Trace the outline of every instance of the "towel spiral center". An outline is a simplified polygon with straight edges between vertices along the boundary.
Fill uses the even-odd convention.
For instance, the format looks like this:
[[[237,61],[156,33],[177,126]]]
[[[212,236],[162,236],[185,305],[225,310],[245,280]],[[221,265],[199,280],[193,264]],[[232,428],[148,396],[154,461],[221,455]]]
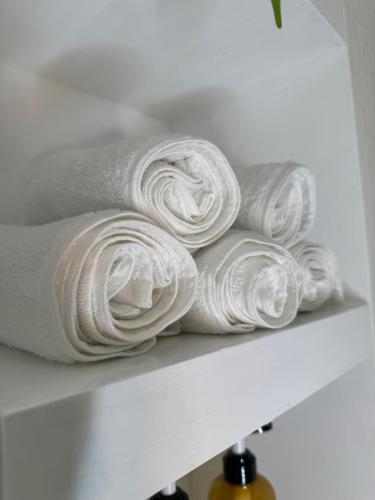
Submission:
[[[144,310],[151,309],[160,297],[161,289],[170,285],[171,281],[167,264],[156,252],[151,249],[146,250],[142,245],[134,243],[129,243],[128,245],[117,248],[109,248],[108,252],[111,254],[113,260],[109,274],[107,297],[110,303],[111,310],[114,317],[125,319],[139,316]]]
[[[188,157],[175,159],[175,158],[155,161],[148,166],[143,179],[144,194],[150,200],[152,216],[164,216],[173,229],[181,233],[201,230],[207,223],[211,224],[216,217],[216,205],[215,185],[212,185],[212,179],[207,175],[209,166],[202,168],[203,158]]]

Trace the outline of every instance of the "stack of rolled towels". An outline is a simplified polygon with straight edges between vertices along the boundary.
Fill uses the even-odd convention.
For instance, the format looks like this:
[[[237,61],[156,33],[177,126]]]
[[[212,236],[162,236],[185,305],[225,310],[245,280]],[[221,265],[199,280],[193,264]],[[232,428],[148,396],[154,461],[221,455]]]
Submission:
[[[153,347],[158,336],[189,332],[208,334],[248,333],[257,328],[280,328],[294,320],[298,311],[312,311],[331,299],[342,299],[342,290],[334,254],[320,245],[306,240],[315,218],[315,179],[309,168],[291,162],[233,169],[222,152],[208,141],[187,136],[166,135],[118,143],[99,148],[64,151],[50,156],[30,169],[30,181],[23,197],[25,226],[1,226],[0,261],[0,282],[1,342],[61,362],[87,362],[142,353]]]

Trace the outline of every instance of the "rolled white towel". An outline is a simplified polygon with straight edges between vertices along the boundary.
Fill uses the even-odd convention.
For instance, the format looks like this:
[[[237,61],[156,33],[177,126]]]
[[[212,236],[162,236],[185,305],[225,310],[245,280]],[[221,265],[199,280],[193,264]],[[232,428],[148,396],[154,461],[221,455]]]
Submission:
[[[183,331],[217,334],[251,332],[255,327],[278,328],[291,322],[295,317],[300,303],[302,291],[302,271],[287,250],[267,240],[264,236],[251,232],[236,230],[230,230],[215,244],[198,252],[195,257],[198,270],[198,295],[193,306],[181,322]]]
[[[168,233],[158,228],[142,215],[130,212],[107,211],[93,214],[88,214],[40,226],[0,226],[1,241],[0,250],[0,315],[1,319],[0,342],[32,352],[50,359],[65,362],[85,362],[120,356],[130,356],[147,350],[153,346],[157,335],[187,312],[196,296],[197,270],[191,254]]]
[[[311,229],[314,222],[316,207],[315,178],[310,169],[292,162],[260,165],[248,168],[239,168],[235,170],[241,191],[241,207],[234,226],[241,229],[253,230],[272,238],[275,242],[288,248],[304,238]]]
[[[210,244],[226,232],[237,216],[240,204],[240,193],[236,178],[226,158],[218,148],[206,140],[183,136],[167,135],[153,137],[128,143],[122,142],[99,148],[64,151],[51,156],[29,169],[30,181],[26,193],[24,211],[26,222],[39,224],[87,212],[113,208],[125,209],[129,208],[145,215],[172,234],[191,251]]]
[[[331,298],[338,300],[342,300],[343,296],[343,290],[341,282],[338,276],[338,268],[336,259],[334,253],[330,250],[318,244],[310,242],[302,241],[290,248],[290,251],[302,269],[303,273],[303,294],[301,304],[299,309],[302,311],[310,311],[317,308]]]

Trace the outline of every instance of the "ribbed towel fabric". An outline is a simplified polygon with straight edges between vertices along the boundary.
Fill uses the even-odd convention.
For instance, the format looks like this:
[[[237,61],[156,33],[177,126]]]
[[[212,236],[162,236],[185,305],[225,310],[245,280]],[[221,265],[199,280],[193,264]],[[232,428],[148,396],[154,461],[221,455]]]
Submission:
[[[259,165],[247,168],[237,168],[235,172],[240,186],[242,199],[239,214],[235,222],[234,227],[247,230],[254,230],[271,238],[277,243],[288,248],[300,241],[308,234],[313,225],[316,209],[315,179],[311,170],[307,167],[291,162]]]
[[[25,197],[24,215],[27,223],[39,224],[87,212],[113,208],[134,210],[147,216],[161,227],[167,230],[191,251],[209,245],[226,232],[237,216],[240,204],[240,192],[236,178],[224,154],[213,144],[205,140],[184,136],[166,135],[152,137],[131,142],[120,142],[99,148],[64,151],[52,155],[29,169],[30,180]]]
[[[79,216],[39,226],[1,226],[0,265],[0,312],[1,318],[0,341],[9,345],[33,352],[49,359],[65,362],[85,362],[120,356],[129,356],[146,351],[153,346],[157,335],[187,312],[196,296],[197,270],[191,254],[171,235],[157,227],[144,216],[130,212],[106,211]]]
[[[195,256],[198,272],[198,295],[192,307],[181,322],[183,331],[217,334],[250,332],[256,327],[277,328],[287,325],[295,318],[302,295],[302,271],[288,251],[261,235],[251,232],[231,229],[213,245],[198,252]]]
[[[338,301],[343,299],[343,290],[341,282],[338,275],[338,270],[337,261],[333,252],[319,244],[307,241],[303,241],[290,248],[290,251],[302,269],[303,273],[303,295],[300,307],[300,311],[310,311],[315,310],[331,298]]]

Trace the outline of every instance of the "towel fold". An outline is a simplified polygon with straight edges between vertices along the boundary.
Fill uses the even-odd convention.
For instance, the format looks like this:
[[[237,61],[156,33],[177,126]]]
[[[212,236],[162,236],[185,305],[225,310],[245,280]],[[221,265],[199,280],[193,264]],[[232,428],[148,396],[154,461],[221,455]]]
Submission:
[[[93,214],[88,214],[40,226],[1,226],[0,265],[0,313],[1,319],[0,342],[33,352],[52,360],[67,362],[80,361],[84,362],[119,356],[128,356],[143,352],[153,346],[157,335],[187,312],[196,295],[197,271],[191,254],[168,233],[158,228],[142,215],[130,212],[106,211]]]
[[[253,230],[272,238],[275,242],[288,248],[302,240],[311,229],[314,221],[316,206],[315,179],[311,171],[306,167],[290,162],[254,166],[249,168],[236,168],[236,174],[241,190],[241,205],[238,217],[235,222],[234,227],[247,230]]]
[[[284,326],[292,321],[295,317],[300,303],[302,291],[302,271],[288,251],[274,243],[269,241],[263,236],[253,232],[235,230],[231,230],[215,244],[198,252],[195,257],[198,270],[198,295],[192,307],[181,322],[183,331],[218,334],[250,332],[256,327],[276,328]]]
[[[338,268],[336,259],[334,253],[330,250],[318,244],[310,242],[303,241],[290,248],[290,251],[302,269],[303,273],[303,294],[301,304],[299,310],[304,311],[310,311],[319,307],[329,299],[342,300],[343,296],[343,290],[341,282],[338,276]]]
[[[235,176],[226,158],[218,148],[208,141],[184,136],[167,135],[153,137],[130,143],[121,142],[104,147],[61,152],[47,158],[39,164],[30,168],[30,181],[25,198],[25,222],[39,224],[87,212],[112,208],[124,209],[129,208],[145,215],[172,234],[191,251],[210,244],[226,232],[238,214],[240,199],[239,187]]]

